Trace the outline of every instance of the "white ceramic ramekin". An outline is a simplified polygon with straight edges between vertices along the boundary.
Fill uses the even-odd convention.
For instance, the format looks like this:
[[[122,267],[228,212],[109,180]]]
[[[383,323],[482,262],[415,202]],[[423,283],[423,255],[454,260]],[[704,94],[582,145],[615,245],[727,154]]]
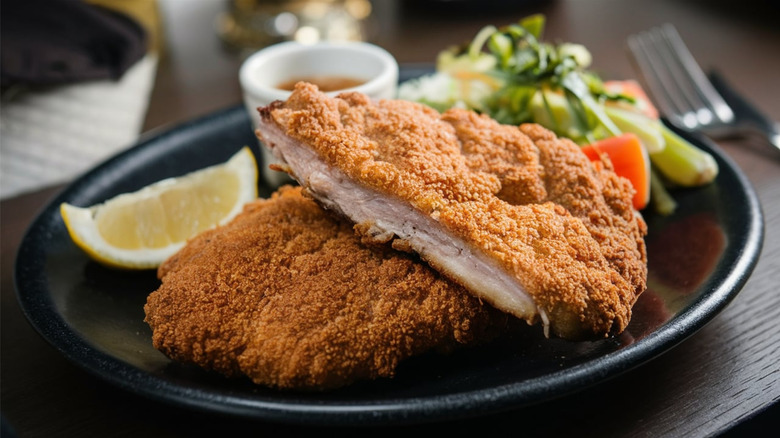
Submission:
[[[295,78],[325,76],[347,77],[365,81],[360,85],[349,89],[330,92],[328,94],[335,95],[344,91],[357,91],[376,99],[391,98],[396,97],[398,77],[398,64],[391,54],[376,45],[360,42],[328,42],[306,45],[295,42],[286,42],[270,46],[251,55],[242,65],[239,76],[244,102],[255,126],[259,123],[258,107],[265,106],[276,100],[284,100],[292,93],[276,87],[281,83]],[[269,169],[268,165],[275,160],[269,150],[261,143],[262,157],[262,174],[267,183],[274,187],[290,181],[286,175]]]

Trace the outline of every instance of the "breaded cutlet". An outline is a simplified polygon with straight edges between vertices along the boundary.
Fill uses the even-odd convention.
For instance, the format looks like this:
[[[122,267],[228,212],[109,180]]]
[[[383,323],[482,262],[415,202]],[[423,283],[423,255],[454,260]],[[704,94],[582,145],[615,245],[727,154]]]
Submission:
[[[446,352],[457,347],[482,342],[500,333],[507,320],[506,315],[483,303],[412,256],[386,248],[363,246],[349,224],[333,218],[311,200],[301,196],[301,188],[283,187],[269,199],[252,202],[230,223],[198,235],[157,270],[162,285],[147,298],[145,320],[153,330],[153,345],[175,361],[194,364],[230,376],[245,375],[258,384],[285,389],[318,390],[337,388],[358,380],[392,377],[401,360],[431,350]]]
[[[647,225],[631,205],[633,190],[628,181],[615,175],[607,159],[594,165],[573,141],[556,137],[539,125],[508,126],[464,110],[451,110],[443,115],[421,104],[397,100],[373,101],[360,93],[344,93],[336,97],[327,96],[311,84],[299,83],[286,102],[278,101],[259,109],[261,121],[256,133],[280,161],[278,168],[287,171],[324,207],[352,220],[364,242],[389,243],[394,248],[415,253],[440,272],[465,287],[475,296],[531,324],[541,321],[545,331],[567,339],[602,337],[621,333],[630,321],[632,305],[645,288],[647,267],[644,240]]]

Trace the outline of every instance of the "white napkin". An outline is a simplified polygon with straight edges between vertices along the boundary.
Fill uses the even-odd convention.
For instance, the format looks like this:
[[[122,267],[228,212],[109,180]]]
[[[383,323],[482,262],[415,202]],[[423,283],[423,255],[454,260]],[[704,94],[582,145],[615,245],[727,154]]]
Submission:
[[[119,81],[104,80],[53,87],[45,90],[27,91],[0,102],[0,198],[4,199],[71,180],[102,161],[133,144],[141,132],[157,67],[157,56],[150,53],[129,69]]]

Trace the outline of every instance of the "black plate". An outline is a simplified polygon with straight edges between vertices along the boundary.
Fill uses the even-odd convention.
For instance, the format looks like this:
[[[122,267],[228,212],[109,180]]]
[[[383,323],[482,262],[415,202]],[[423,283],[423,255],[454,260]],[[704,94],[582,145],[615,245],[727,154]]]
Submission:
[[[68,187],[42,211],[26,233],[18,253],[15,276],[18,298],[29,321],[51,345],[82,368],[128,391],[178,405],[260,419],[317,424],[377,424],[433,421],[474,416],[539,402],[601,382],[646,362],[692,335],[733,299],[745,282],[757,261],[763,239],[763,223],[758,199],[743,174],[717,147],[699,138],[690,139],[713,153],[721,168],[716,183],[700,189],[677,192],[680,208],[671,218],[648,215],[649,287],[635,306],[635,316],[626,332],[618,338],[578,343],[543,339],[537,326],[523,334],[504,337],[484,347],[460,351],[447,358],[432,354],[410,359],[401,365],[395,378],[361,383],[333,392],[315,393],[282,392],[255,386],[244,380],[229,380],[191,367],[174,364],[152,347],[150,328],[143,322],[145,298],[159,285],[153,272],[117,272],[93,263],[72,243],[57,209],[62,201],[85,207],[125,192],[136,190],[154,181],[224,161],[245,144],[258,149],[244,107],[235,107],[156,135],[99,166]]]

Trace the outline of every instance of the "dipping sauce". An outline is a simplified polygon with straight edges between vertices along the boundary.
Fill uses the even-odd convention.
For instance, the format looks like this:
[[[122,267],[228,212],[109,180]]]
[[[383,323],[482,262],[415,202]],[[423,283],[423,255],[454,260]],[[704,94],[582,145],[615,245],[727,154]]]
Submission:
[[[321,92],[326,92],[335,91],[355,87],[361,85],[366,81],[349,77],[335,76],[315,76],[313,77],[308,77],[296,78],[285,81],[277,85],[276,88],[289,91],[293,90],[296,83],[300,81],[311,83],[317,86]]]

